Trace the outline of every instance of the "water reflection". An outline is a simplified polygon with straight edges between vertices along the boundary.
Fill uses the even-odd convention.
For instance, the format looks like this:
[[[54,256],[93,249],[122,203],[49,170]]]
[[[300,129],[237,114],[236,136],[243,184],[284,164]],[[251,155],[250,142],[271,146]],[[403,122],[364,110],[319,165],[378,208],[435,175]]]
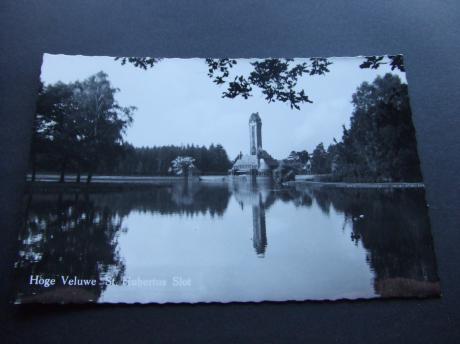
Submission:
[[[265,209],[262,203],[261,195],[259,193],[259,197],[258,203],[252,206],[253,228],[253,245],[256,252],[259,257],[263,257],[267,246],[266,226],[265,217]]]
[[[244,252],[246,261],[237,266],[236,270],[247,270],[249,279],[254,274],[250,267],[259,266],[266,270],[266,278],[274,279],[272,284],[256,284],[255,295],[268,295],[265,299],[278,299],[275,280],[285,278],[286,264],[292,265],[295,275],[282,285],[285,299],[308,299],[379,296],[384,297],[402,297],[439,295],[439,285],[423,189],[388,190],[376,189],[341,189],[298,185],[294,187],[276,188],[267,180],[249,180],[242,178],[228,182],[210,183],[183,181],[167,185],[134,187],[117,192],[103,186],[96,192],[37,192],[26,196],[26,225],[20,236],[21,248],[17,265],[20,302],[54,302],[58,301],[73,302],[98,301],[104,294],[108,295],[104,281],[111,280],[122,288],[128,265],[150,266],[146,261],[162,258],[153,251],[139,263],[132,257],[131,252],[119,244],[120,236],[128,241],[140,227],[151,228],[142,241],[148,240],[173,219],[179,219],[181,226],[192,223],[195,233],[185,227],[175,234],[176,228],[165,231],[165,235],[175,235],[175,243],[198,242],[191,259],[208,264],[218,258],[204,249],[224,236],[230,240],[250,235],[252,242],[252,258],[262,258],[258,263]],[[35,274],[46,276],[74,275],[98,280],[95,287],[75,288],[56,286],[46,288],[28,285],[25,281]],[[325,282],[337,289],[349,285],[347,291],[341,291],[329,296],[320,292],[321,285],[316,286],[308,279],[323,278],[321,273],[325,274]],[[231,249],[237,249],[236,257],[247,250],[246,241],[239,239],[218,254],[232,256]],[[334,251],[308,244],[309,236],[312,243],[334,241]],[[333,271],[318,266],[318,258],[334,261]],[[364,290],[369,283],[366,276],[372,276],[372,293],[361,295],[357,289]],[[152,222],[148,226],[139,221],[134,226],[132,220],[135,213]],[[227,290],[229,300],[249,298],[246,294],[233,294]],[[252,223],[252,229],[236,230],[239,223]],[[285,240],[306,244],[281,247]],[[223,233],[204,229],[205,224],[222,229]],[[350,257],[356,266],[351,266],[343,257]],[[176,264],[184,264],[178,251]],[[364,265],[368,267],[368,272],[357,273]],[[197,257],[201,243],[204,257]],[[200,272],[201,284],[209,282]],[[216,294],[217,301],[223,297]]]
[[[436,294],[439,290],[438,279],[428,215],[424,199],[424,190],[359,190],[329,189],[313,190],[315,200],[324,199],[317,204],[323,204],[322,208],[326,213],[329,206],[328,202],[338,211],[343,213],[347,222],[351,223],[352,230],[350,239],[356,243],[361,242],[367,251],[367,257],[370,267],[375,272],[374,287],[377,294],[384,297],[397,296],[422,296],[428,294]]]
[[[81,302],[98,299],[105,288],[100,282],[103,275],[109,275],[119,283],[125,271],[124,263],[117,249],[117,239],[120,233],[126,229],[122,227],[122,219],[114,209],[87,194],[30,194],[26,196],[26,220],[25,231],[20,234],[21,246],[17,263],[19,294],[19,298],[25,302],[38,300],[36,296],[41,294],[40,299],[45,302],[58,302],[62,299],[71,302]],[[56,276],[83,276],[97,281],[96,287],[84,289],[70,288],[50,288],[42,295],[43,287],[39,285],[27,285],[31,275]]]
[[[258,257],[264,258],[264,256],[267,245],[265,210],[269,208],[276,200],[276,195],[273,189],[274,187],[269,179],[264,178],[258,180],[245,177],[240,177],[229,180],[229,186],[233,195],[240,205],[242,209],[246,206],[251,206],[252,210],[252,223],[253,235],[252,239],[254,249]]]

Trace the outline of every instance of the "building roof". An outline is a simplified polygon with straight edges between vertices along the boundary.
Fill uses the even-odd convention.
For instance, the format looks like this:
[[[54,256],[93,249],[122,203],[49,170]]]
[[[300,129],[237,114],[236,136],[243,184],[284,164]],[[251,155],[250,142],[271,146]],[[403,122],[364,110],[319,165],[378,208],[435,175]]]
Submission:
[[[244,166],[245,167],[249,165],[257,168],[258,164],[258,161],[257,156],[253,155],[243,155],[235,162],[234,167],[237,168]]]

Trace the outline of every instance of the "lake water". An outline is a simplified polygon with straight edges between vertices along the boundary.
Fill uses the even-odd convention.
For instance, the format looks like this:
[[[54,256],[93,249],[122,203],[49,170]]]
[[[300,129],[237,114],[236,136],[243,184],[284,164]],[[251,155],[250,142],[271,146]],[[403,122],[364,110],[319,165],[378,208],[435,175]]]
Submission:
[[[101,186],[99,191],[83,192],[77,190],[36,192],[25,196],[26,222],[20,237],[21,249],[16,265],[19,290],[17,302],[171,302],[320,300],[327,299],[389,297],[421,297],[439,295],[439,285],[427,210],[423,188],[409,189],[363,189],[310,186],[306,184],[279,188],[264,180],[253,182],[240,178],[235,180],[208,183],[179,180],[161,185],[144,185],[118,191]],[[62,282],[66,278],[95,280],[96,286],[69,287]],[[47,287],[29,283],[31,276],[57,279],[56,285]]]

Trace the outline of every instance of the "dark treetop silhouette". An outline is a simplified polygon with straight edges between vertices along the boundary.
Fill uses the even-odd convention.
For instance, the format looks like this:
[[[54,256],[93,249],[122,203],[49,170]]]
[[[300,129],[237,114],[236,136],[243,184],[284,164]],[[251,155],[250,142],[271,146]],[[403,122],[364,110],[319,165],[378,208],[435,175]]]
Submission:
[[[331,173],[335,180],[354,181],[373,181],[380,182],[405,181],[409,182],[422,181],[414,127],[412,121],[412,115],[410,107],[407,84],[403,84],[399,77],[388,73],[382,77],[378,77],[371,83],[363,82],[352,96],[354,110],[351,116],[349,129],[343,128],[342,140],[331,145],[326,151],[322,143],[317,146],[312,155],[311,163],[313,173]]]
[[[293,59],[270,58],[266,59],[258,59],[250,64],[255,68],[249,75],[234,75],[230,81],[230,71],[237,63],[237,59],[225,58],[216,59],[206,58],[206,62],[209,68],[208,75],[216,85],[227,85],[227,89],[222,93],[222,97],[233,98],[240,96],[246,99],[252,95],[253,87],[259,88],[267,101],[272,102],[278,101],[288,103],[290,107],[299,110],[302,103],[313,103],[303,89],[297,90],[298,79],[305,76],[322,75],[331,71],[327,68],[333,63],[328,58],[310,58],[310,63],[295,63]],[[367,68],[378,69],[381,65],[389,63],[392,70],[396,69],[405,72],[403,55],[366,56],[360,68]],[[145,70],[160,62],[162,58],[142,57],[118,57],[114,60],[120,60],[122,64],[130,63],[137,67]]]

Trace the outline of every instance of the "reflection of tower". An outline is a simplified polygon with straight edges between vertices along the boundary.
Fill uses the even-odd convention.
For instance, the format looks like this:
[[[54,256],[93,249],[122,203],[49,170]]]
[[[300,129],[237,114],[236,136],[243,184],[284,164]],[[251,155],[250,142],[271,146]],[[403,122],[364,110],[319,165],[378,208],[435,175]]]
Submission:
[[[265,215],[265,209],[262,200],[262,196],[259,192],[258,199],[258,203],[254,204],[252,208],[253,222],[253,245],[256,252],[259,257],[263,257],[267,246],[266,226]]]
[[[250,154],[253,155],[257,155],[262,148],[262,137],[261,130],[262,124],[261,119],[258,113],[252,113],[249,120],[250,140]]]

